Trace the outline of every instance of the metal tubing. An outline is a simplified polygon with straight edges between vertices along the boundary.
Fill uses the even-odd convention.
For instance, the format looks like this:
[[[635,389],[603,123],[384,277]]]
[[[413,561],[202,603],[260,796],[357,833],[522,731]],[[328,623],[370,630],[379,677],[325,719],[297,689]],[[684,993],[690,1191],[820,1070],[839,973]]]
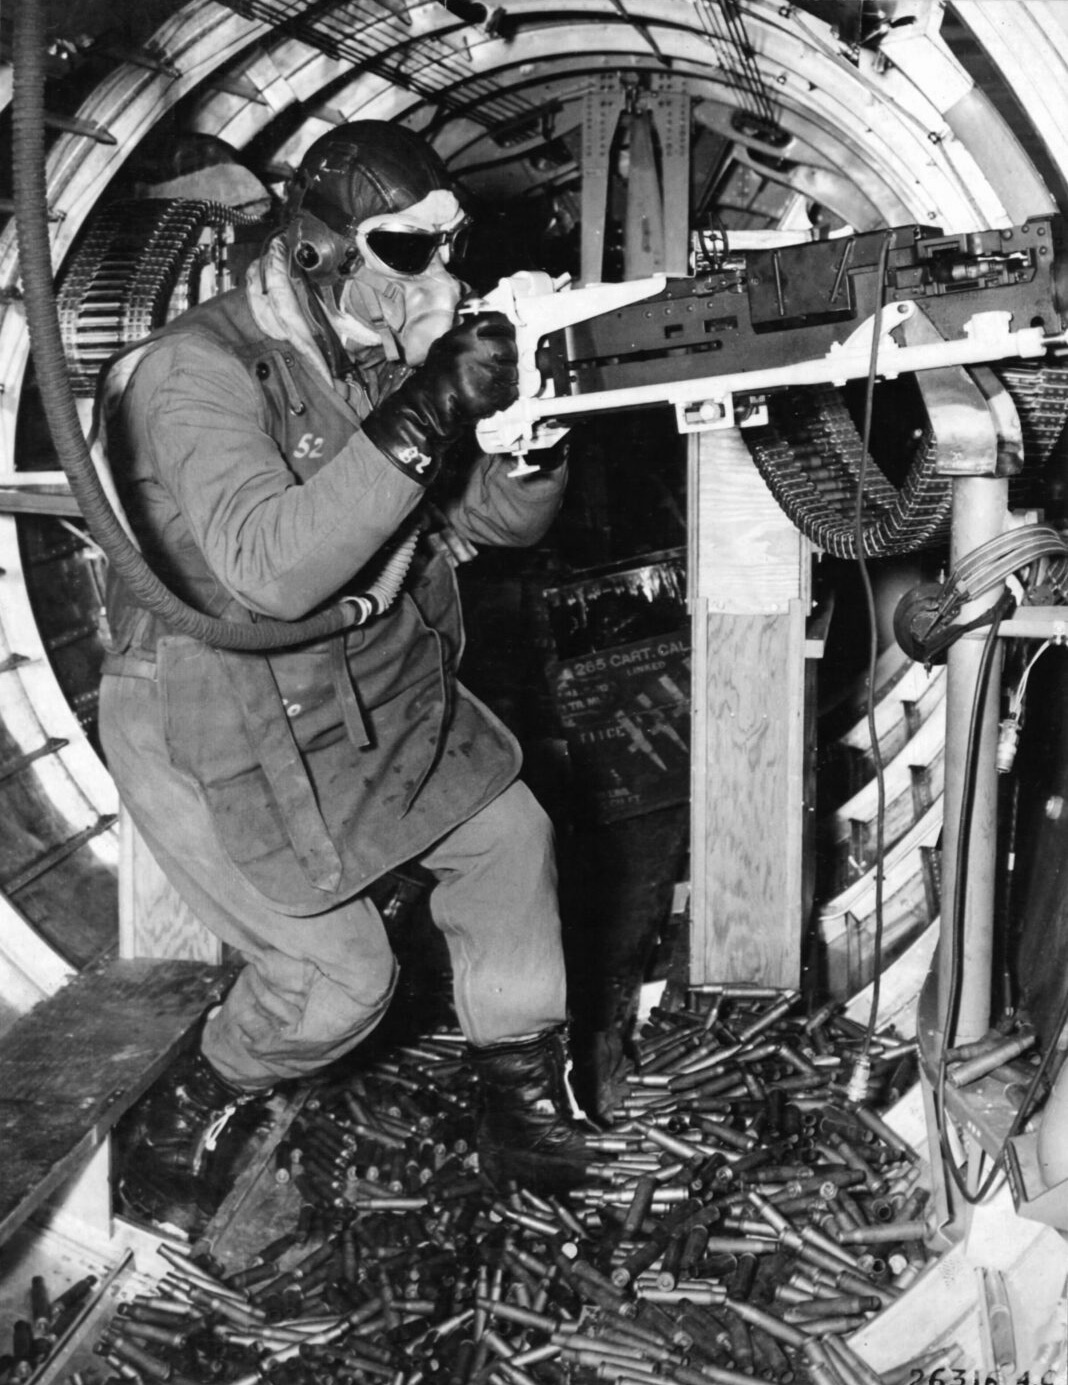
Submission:
[[[980,745],[971,811],[962,957],[960,996],[953,1042],[979,1040],[989,1029],[993,932],[997,789],[996,755],[1002,651],[999,641],[981,720]],[[956,878],[964,777],[973,700],[985,636],[981,630],[958,639],[948,652],[946,707],[942,928],[949,928],[960,883]],[[1008,499],[1008,480],[987,476],[961,476],[953,481],[951,533],[951,564],[954,568],[968,553],[1004,531]],[[954,952],[945,935],[938,950],[938,1034],[946,1034]],[[995,589],[964,605],[957,619],[962,625],[990,607],[1000,593]]]
[[[1037,1036],[1034,1032],[1005,1040],[996,1046],[969,1060],[955,1065],[947,1071],[949,1080],[955,1087],[963,1087],[977,1080],[1026,1051],[1035,1044]]]

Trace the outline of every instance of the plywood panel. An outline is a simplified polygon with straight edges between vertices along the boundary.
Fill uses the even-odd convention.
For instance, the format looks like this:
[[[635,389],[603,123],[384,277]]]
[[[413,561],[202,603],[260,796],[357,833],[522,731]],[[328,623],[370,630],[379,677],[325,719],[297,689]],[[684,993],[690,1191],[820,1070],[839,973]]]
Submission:
[[[780,509],[754,465],[740,428],[696,434],[692,450],[690,514],[691,591],[717,611],[760,614],[786,611],[791,600],[808,594],[808,543]]]
[[[805,628],[809,602],[809,546],[777,505],[751,461],[739,429],[696,435],[690,450],[690,582],[693,635],[692,905],[691,974],[692,981],[748,981],[786,987],[799,982],[805,892],[811,886],[805,866],[806,699]]]
[[[120,955],[127,957],[147,957],[161,959],[188,959],[217,964],[222,960],[222,945],[181,899],[166,877],[124,809],[120,813],[119,940]]]
[[[695,922],[694,966],[699,980],[740,980],[792,987],[799,981],[802,889],[804,638],[802,605],[795,602],[787,614],[756,617],[708,614],[706,639],[709,655],[704,686],[705,762],[698,791],[703,794],[702,839],[694,843],[704,882],[701,898],[703,916]]]

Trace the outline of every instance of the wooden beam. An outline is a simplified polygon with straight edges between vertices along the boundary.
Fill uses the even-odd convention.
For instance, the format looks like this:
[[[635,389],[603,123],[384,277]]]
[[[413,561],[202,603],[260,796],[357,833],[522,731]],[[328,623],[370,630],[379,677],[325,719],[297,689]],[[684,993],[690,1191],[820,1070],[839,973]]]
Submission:
[[[793,988],[800,979],[805,871],[806,768],[805,629],[809,603],[809,547],[779,508],[752,463],[738,429],[696,434],[690,452],[690,573],[694,644],[693,729],[691,981],[747,981]]]

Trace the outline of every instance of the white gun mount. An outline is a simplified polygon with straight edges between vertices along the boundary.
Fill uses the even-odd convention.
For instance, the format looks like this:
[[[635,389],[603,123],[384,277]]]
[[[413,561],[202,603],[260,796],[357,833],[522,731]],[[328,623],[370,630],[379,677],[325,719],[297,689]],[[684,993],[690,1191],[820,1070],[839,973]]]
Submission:
[[[865,378],[872,368],[872,337],[876,318],[881,323],[873,370],[887,380],[904,373],[1040,356],[1066,345],[1053,252],[1056,236],[1052,218],[1037,218],[1019,228],[947,237],[930,228],[906,227],[830,242],[812,242],[737,256],[714,273],[668,281],[663,277],[571,289],[567,280],[529,271],[506,278],[473,309],[503,311],[516,327],[519,357],[519,397],[513,405],[479,424],[478,440],[485,451],[515,454],[518,474],[532,469],[525,454],[557,442],[575,417],[661,404],[674,406],[679,431],[692,432],[766,421],[762,397],[771,389]],[[882,283],[875,271],[887,236],[891,246]],[[707,374],[712,359],[725,367]]]

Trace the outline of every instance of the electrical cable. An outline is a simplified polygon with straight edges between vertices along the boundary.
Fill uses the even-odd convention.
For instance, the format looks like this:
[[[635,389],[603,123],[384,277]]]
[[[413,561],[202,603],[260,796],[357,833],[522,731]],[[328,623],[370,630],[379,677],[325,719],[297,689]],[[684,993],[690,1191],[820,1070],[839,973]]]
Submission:
[[[870,1071],[870,1049],[877,1025],[881,988],[881,965],[884,924],[883,904],[886,800],[884,771],[875,719],[875,681],[878,651],[876,609],[863,543],[863,501],[870,440],[877,356],[891,236],[884,236],[877,269],[880,292],[873,317],[872,347],[867,377],[854,513],[857,566],[863,588],[869,626],[869,654],[866,711],[877,793],[875,860],[875,918],[872,991],[869,1015],[860,1050],[847,1089],[850,1100],[862,1101]],[[978,727],[1001,621],[1016,601],[1011,592],[1005,592],[994,607],[984,647],[970,729],[962,803],[952,935],[955,965],[952,1006],[953,1022],[959,1005],[961,981],[959,959],[962,950],[964,883],[968,855],[967,830],[976,774]],[[1050,549],[1051,537],[1056,539],[1055,549],[1063,548],[1063,538],[1042,526],[1042,532],[1020,531],[1000,537],[964,559],[958,568],[970,583],[978,579],[987,585],[998,560],[1012,556],[1014,571]],[[964,1191],[946,1144],[944,1118],[945,1053],[951,1026],[949,1020],[939,1068],[939,1139],[944,1159],[954,1172],[954,1181]],[[1021,702],[1030,670],[1041,653],[1041,648],[1026,668],[1017,692]],[[996,1165],[979,1196],[985,1196],[997,1171]]]
[[[45,7],[27,0],[16,7],[14,35],[14,77],[12,157],[17,235],[27,322],[42,402],[58,457],[95,542],[107,553],[109,563],[140,604],[160,617],[172,630],[223,648],[260,652],[325,638],[353,627],[357,613],[354,607],[339,603],[301,621],[260,620],[247,623],[215,619],[187,605],[158,578],[131,541],[102,486],[88,449],[69,382],[66,354],[60,332],[52,276],[51,240],[49,233],[44,138],[44,81]]]
[[[754,56],[754,50],[746,31],[744,17],[736,0],[698,0],[697,11],[707,36],[715,47],[720,47],[719,62],[728,81],[740,98],[739,106],[744,110],[748,104],[751,115],[771,129],[777,125],[776,108]]]
[[[987,1196],[999,1172],[1004,1150],[976,1193],[967,1190],[948,1144],[945,1115],[946,1052],[950,1049],[958,1015],[962,984],[967,870],[970,852],[971,818],[982,738],[981,724],[1001,623],[1016,601],[1007,590],[998,599],[984,642],[978,669],[967,738],[956,850],[954,899],[949,931],[950,955],[950,985],[946,1003],[945,1022],[938,1062],[938,1076],[935,1088],[936,1125],[943,1162],[961,1196],[974,1205]]]
[[[887,231],[881,245],[877,270],[879,289],[872,321],[872,343],[865,388],[864,409],[854,511],[854,526],[856,537],[856,561],[864,595],[869,635],[866,711],[877,793],[875,856],[875,928],[873,940],[873,973],[871,1006],[862,1044],[847,1089],[850,1099],[860,1101],[865,1098],[870,1070],[870,1049],[877,1024],[881,987],[881,965],[884,918],[883,906],[886,802],[885,775],[875,716],[875,685],[878,655],[877,615],[873,589],[864,549],[864,491],[871,434],[875,383],[885,295],[885,283],[892,234]]]
[[[970,847],[970,827],[981,740],[981,722],[1001,623],[1016,603],[1008,590],[999,598],[981,656],[969,726],[957,843],[954,905],[949,936],[951,946],[950,989],[934,1094],[939,1144],[945,1166],[961,1198],[972,1206],[986,1199],[1003,1167],[1010,1141],[1022,1129],[1030,1113],[1031,1104],[1051,1064],[1056,1047],[1056,1040],[1068,1022],[1068,991],[1063,998],[1052,1032],[1054,1037],[1033,1074],[987,1176],[976,1191],[968,1190],[948,1143],[946,1127],[945,1088],[947,1069],[946,1053],[950,1050],[960,999],[965,922],[966,880]],[[1021,702],[1026,681],[1036,661],[1050,644],[1047,640],[1029,661],[1014,696]]]
[[[1050,1045],[1028,1086],[991,1167],[979,1188],[973,1191],[966,1187],[959,1167],[948,1144],[945,1103],[947,1068],[946,1054],[950,1050],[958,1014],[962,982],[971,822],[982,735],[981,725],[1001,622],[1017,603],[1012,589],[1004,591],[995,603],[980,659],[967,738],[957,843],[954,900],[949,932],[951,951],[945,1026],[939,1055],[934,1095],[939,1145],[944,1164],[961,1198],[972,1206],[982,1202],[989,1193],[1002,1170],[1009,1143],[1025,1123],[1032,1102],[1052,1059],[1054,1045]],[[1015,531],[983,546],[985,560],[996,549],[1000,559],[1011,555],[1006,551],[1015,537],[1014,572],[1039,555],[1023,531]],[[1031,670],[1052,642],[1044,641],[1026,664],[1017,686],[1009,698],[1009,717],[1019,722]],[[1068,1021],[1068,999],[1066,995],[1053,1033],[1059,1033]]]
[[[961,558],[945,583],[943,599],[936,615],[936,621],[951,619],[959,612],[961,606],[996,585],[1000,585],[1020,569],[1044,557],[1064,559],[1068,550],[1063,536],[1051,526],[1036,524],[1010,530],[983,543]]]
[[[1021,719],[1027,686],[1033,668],[1043,654],[1053,646],[1053,640],[1045,639],[1029,660],[1024,669],[1015,688],[1009,698],[1010,713],[1017,719]]]

